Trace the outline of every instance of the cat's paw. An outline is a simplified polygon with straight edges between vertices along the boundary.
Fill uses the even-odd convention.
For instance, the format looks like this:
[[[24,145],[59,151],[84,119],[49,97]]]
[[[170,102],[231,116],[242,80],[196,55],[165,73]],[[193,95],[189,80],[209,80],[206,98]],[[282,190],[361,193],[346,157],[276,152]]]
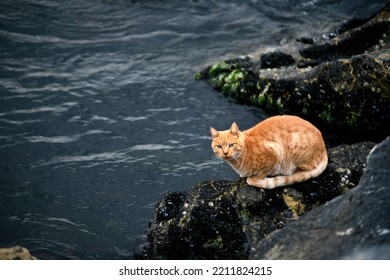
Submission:
[[[257,181],[254,177],[250,176],[251,177],[247,177],[246,181],[248,185],[256,187],[261,187],[258,183],[258,179]]]

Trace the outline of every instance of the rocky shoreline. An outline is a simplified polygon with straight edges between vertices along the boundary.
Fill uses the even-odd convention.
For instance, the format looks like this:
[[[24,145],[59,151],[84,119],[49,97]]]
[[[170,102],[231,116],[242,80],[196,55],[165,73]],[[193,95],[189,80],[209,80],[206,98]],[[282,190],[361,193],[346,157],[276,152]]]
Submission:
[[[389,44],[390,36],[390,4],[387,4],[379,13],[366,19],[355,19],[347,22],[323,38],[300,38],[272,52],[223,61],[210,66],[195,75],[197,79],[206,80],[213,88],[239,103],[251,104],[259,107],[269,114],[288,114],[297,115],[315,124],[334,145],[367,141],[379,142],[390,134],[390,80],[389,76],[390,60]]]
[[[202,182],[184,192],[177,192],[166,194],[157,205],[155,215],[150,224],[150,229],[148,235],[148,242],[137,249],[135,255],[139,259],[248,259],[269,258],[262,246],[276,244],[273,240],[267,242],[275,231],[282,233],[288,231],[287,225],[293,225],[302,220],[308,219],[306,214],[311,213],[313,209],[321,207],[322,211],[331,211],[326,219],[323,214],[317,214],[313,219],[319,222],[318,229],[322,228],[323,224],[332,223],[332,219],[338,216],[333,211],[345,211],[353,216],[353,212],[360,213],[368,210],[374,216],[381,212],[384,234],[384,238],[390,242],[390,222],[386,217],[385,207],[390,210],[390,204],[383,193],[365,205],[363,210],[361,205],[350,205],[344,209],[329,205],[338,203],[331,200],[338,196],[341,201],[348,200],[352,193],[351,189],[361,189],[364,193],[366,188],[374,188],[375,182],[367,185],[367,180],[357,186],[360,178],[366,168],[366,159],[373,147],[374,143],[367,142],[350,145],[342,145],[329,151],[329,165],[325,172],[316,179],[297,184],[290,188],[279,188],[271,190],[257,189],[246,184],[245,180],[241,179],[234,181],[210,181]],[[377,157],[381,157],[380,168],[386,167],[385,154],[390,150],[390,137],[375,149],[376,153],[368,158],[375,162]],[[369,166],[365,173],[365,177],[378,168],[375,173],[385,177],[389,175],[384,170],[381,174],[379,166]],[[380,187],[383,192],[390,191],[390,184],[382,180]],[[330,226],[323,230],[330,236],[336,232]],[[318,234],[313,234],[313,230],[302,231],[304,237],[308,234],[315,238]],[[381,203],[383,208],[373,209],[373,203]],[[373,230],[367,226],[364,233],[368,234]],[[340,226],[344,226],[347,221],[343,221]],[[330,256],[320,256],[326,259]],[[314,224],[308,222],[307,226]],[[286,233],[286,239],[290,235]],[[302,256],[297,253],[296,257]],[[289,257],[294,258],[294,254]]]
[[[294,42],[273,52],[260,54],[259,59],[250,56],[223,61],[210,66],[195,75],[196,79],[205,80],[215,89],[237,102],[258,106],[270,115],[281,114],[294,114],[309,120],[321,129],[328,143],[336,148],[328,149],[329,163],[324,173],[316,179],[294,185],[290,187],[271,190],[258,189],[247,185],[243,179],[232,181],[206,181],[189,188],[186,192],[167,193],[157,205],[155,214],[150,223],[146,243],[136,249],[134,255],[136,259],[365,259],[390,259],[390,221],[387,216],[390,211],[390,184],[389,171],[390,133],[390,56],[389,51],[390,3],[379,12],[365,19],[354,19],[337,28],[333,34],[319,40],[312,38],[299,38]]]

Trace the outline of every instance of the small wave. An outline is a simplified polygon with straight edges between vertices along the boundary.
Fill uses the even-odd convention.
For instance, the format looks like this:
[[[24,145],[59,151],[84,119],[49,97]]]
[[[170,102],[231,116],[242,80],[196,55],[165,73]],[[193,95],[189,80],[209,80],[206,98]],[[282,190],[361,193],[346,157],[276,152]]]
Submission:
[[[100,134],[108,134],[111,132],[100,130],[90,130],[82,134],[77,134],[69,136],[55,136],[51,137],[41,136],[33,136],[25,137],[26,140],[32,143],[37,143],[41,142],[46,143],[58,143],[60,144],[73,142],[79,140],[81,137],[89,135]]]
[[[192,173],[198,173],[202,171],[203,170],[208,170],[212,169],[212,166],[214,163],[210,161],[204,161],[200,162],[187,162],[175,165],[174,165],[172,169],[171,168],[172,175],[177,173],[178,174],[182,174],[183,172]]]
[[[175,146],[170,145],[154,144],[142,144],[140,145],[136,145],[131,147],[128,151],[148,151],[165,150],[170,150],[178,148]]]
[[[118,152],[104,152],[106,153],[101,153],[89,155],[79,156],[65,156],[55,157],[49,161],[47,162],[33,167],[38,167],[42,166],[49,165],[64,163],[88,162],[101,162],[105,163],[120,162],[135,162],[138,160],[137,159],[133,157],[125,156],[125,154]]]
[[[29,93],[27,94],[18,94],[9,96],[1,97],[0,98],[2,100],[6,100],[23,99],[27,99],[25,100],[34,99],[39,97],[41,96],[37,94],[33,94]]]
[[[66,40],[53,36],[45,36],[33,35],[17,33],[9,31],[1,30],[0,31],[0,36],[5,38],[9,38],[18,43],[60,43],[66,41]]]
[[[142,120],[144,120],[148,118],[145,116],[140,116],[136,117],[132,116],[128,116],[128,117],[123,118],[123,120],[132,122]]]
[[[31,167],[35,168],[45,166],[47,165],[68,164],[84,162],[93,162],[89,165],[83,167],[90,167],[103,164],[122,163],[131,163],[131,164],[142,161],[147,161],[156,156],[152,154],[150,155],[144,155],[140,157],[129,155],[130,153],[140,151],[169,151],[173,150],[184,149],[190,147],[198,146],[198,144],[190,145],[175,145],[153,144],[141,144],[139,145],[135,145],[131,147],[117,151],[86,155],[64,156],[55,157],[50,160],[46,162],[40,163]]]
[[[20,109],[14,110],[7,112],[0,113],[0,116],[4,116],[22,114],[32,114],[44,112],[48,112],[61,113],[66,112],[72,107],[78,106],[80,104],[77,102],[67,102],[62,104],[53,106],[48,106],[36,107],[29,109]]]
[[[60,73],[56,72],[40,71],[35,71],[37,72],[26,73],[24,77],[27,78],[70,78],[73,76],[69,73]]]
[[[176,120],[163,121],[159,121],[157,122],[166,125],[172,126],[173,125],[175,126],[186,123],[193,123],[200,120],[200,118],[196,117],[186,117],[188,118],[184,118]]]
[[[151,112],[163,112],[172,111],[176,112],[190,109],[188,107],[178,108],[166,107],[164,108],[151,108],[146,110],[146,111]]]
[[[105,122],[109,124],[113,124],[118,122],[117,121],[110,118],[96,115],[93,115],[90,120],[90,122],[97,121],[101,121]]]
[[[48,221],[52,221],[64,223],[69,224],[76,227],[85,227],[85,225],[83,224],[78,224],[71,221],[69,219],[63,218],[50,217],[45,219]]]
[[[174,135],[183,136],[187,137],[191,140],[210,140],[211,142],[212,137],[208,135],[200,135],[191,133],[177,132],[172,132],[169,134]]]
[[[40,119],[32,119],[20,121],[14,120],[4,119],[0,119],[0,123],[1,122],[13,125],[21,126],[23,125],[36,123],[40,122],[44,122],[44,120]]]

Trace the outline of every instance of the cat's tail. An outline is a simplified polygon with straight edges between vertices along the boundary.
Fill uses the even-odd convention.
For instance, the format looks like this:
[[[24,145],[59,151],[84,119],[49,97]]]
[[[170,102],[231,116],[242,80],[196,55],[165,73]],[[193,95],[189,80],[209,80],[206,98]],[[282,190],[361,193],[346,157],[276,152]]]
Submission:
[[[328,162],[328,158],[326,155],[317,167],[311,170],[305,171],[298,171],[291,175],[281,175],[273,177],[267,177],[264,179],[255,181],[255,186],[258,187],[268,189],[272,189],[276,187],[280,187],[294,184],[295,183],[302,182],[307,180],[318,176],[326,169]]]

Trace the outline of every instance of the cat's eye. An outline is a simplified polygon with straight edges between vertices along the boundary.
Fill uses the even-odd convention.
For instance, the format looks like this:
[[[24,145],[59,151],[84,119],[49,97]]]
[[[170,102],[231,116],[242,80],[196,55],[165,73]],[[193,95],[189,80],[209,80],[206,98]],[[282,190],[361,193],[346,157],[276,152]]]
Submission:
[[[218,145],[216,146],[218,149],[222,149],[222,145]]]
[[[232,148],[234,145],[234,143],[230,143],[232,144],[229,144],[229,148]]]

